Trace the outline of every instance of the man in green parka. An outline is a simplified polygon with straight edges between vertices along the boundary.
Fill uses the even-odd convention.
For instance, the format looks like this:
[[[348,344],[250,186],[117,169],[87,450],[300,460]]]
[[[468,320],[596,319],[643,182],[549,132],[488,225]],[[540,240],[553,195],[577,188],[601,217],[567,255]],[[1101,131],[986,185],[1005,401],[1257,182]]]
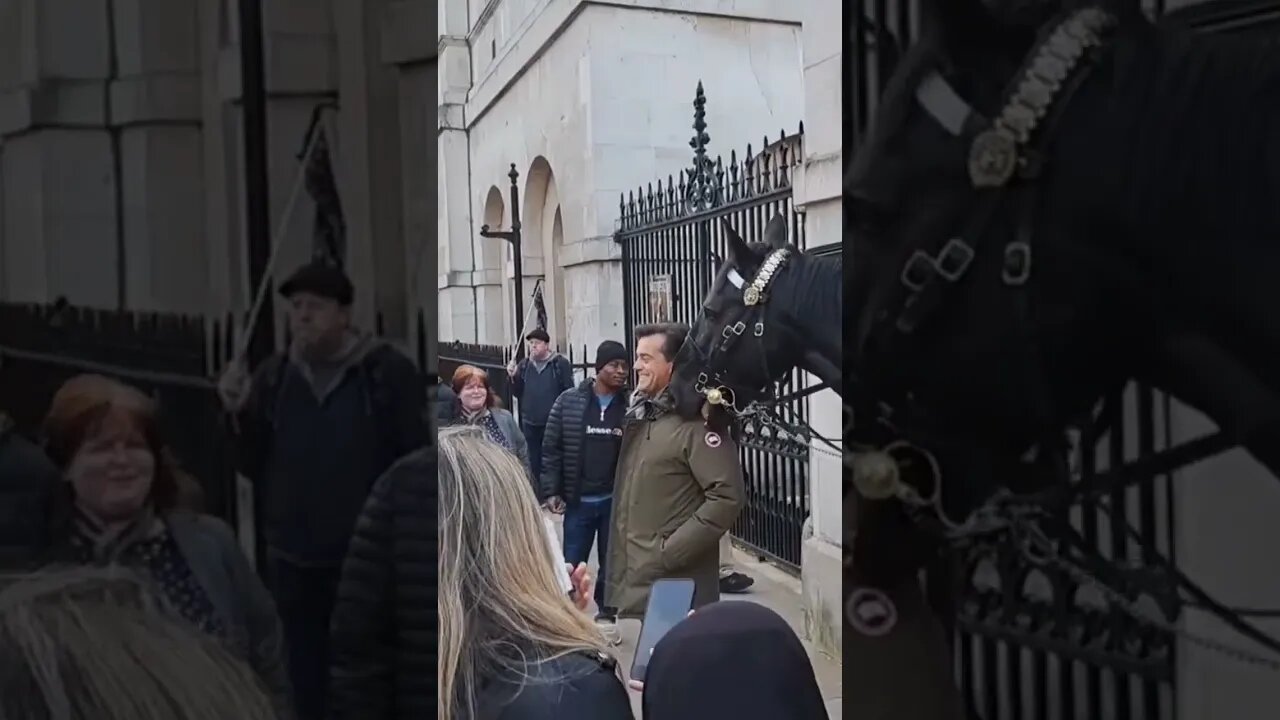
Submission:
[[[662,578],[689,578],[695,581],[695,608],[719,600],[719,541],[736,520],[745,495],[738,447],[728,435],[710,430],[701,416],[685,419],[676,412],[669,387],[675,357],[688,332],[687,325],[655,324],[636,328],[636,391],[624,425],[615,486],[613,523],[608,546],[606,602],[623,618],[642,618],[653,582]]]

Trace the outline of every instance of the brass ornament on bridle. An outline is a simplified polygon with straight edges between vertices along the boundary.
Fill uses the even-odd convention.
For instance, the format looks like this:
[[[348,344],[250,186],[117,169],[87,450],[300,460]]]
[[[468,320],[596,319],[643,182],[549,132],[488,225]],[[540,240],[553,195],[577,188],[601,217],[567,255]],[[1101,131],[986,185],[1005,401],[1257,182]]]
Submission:
[[[1102,44],[1103,34],[1116,22],[1113,16],[1096,8],[1085,8],[1073,14],[1057,28],[1041,46],[1035,60],[1030,63],[1020,84],[990,128],[977,135],[969,147],[968,170],[972,184],[977,188],[997,188],[1005,186],[1014,176],[1024,161],[1019,150],[1030,138],[1054,102],[1064,80],[1070,76],[1087,51]]]

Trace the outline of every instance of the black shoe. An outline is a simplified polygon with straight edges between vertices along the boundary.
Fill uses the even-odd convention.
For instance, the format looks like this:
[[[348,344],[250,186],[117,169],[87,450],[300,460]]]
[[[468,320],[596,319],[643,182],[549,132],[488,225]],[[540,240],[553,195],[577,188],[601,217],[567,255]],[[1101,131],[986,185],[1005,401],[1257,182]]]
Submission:
[[[754,584],[754,579],[744,574],[738,572],[734,572],[719,579],[719,589],[722,594],[742,594]]]

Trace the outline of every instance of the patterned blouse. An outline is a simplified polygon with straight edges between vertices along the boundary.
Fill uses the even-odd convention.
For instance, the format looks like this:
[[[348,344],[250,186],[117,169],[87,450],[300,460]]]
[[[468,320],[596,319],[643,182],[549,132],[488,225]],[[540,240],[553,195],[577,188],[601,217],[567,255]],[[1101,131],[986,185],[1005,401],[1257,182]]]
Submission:
[[[148,514],[134,524],[108,538],[98,521],[78,511],[71,543],[80,561],[89,564],[109,564],[116,563],[145,571],[177,612],[193,625],[209,635],[225,639],[226,629],[206,591],[199,583],[168,528],[163,522]],[[150,530],[143,529],[140,524],[151,525]]]
[[[511,441],[506,438],[499,427],[493,414],[486,408],[476,413],[470,413],[463,408],[462,413],[462,419],[467,423],[477,425],[485,430],[487,436],[493,441],[510,451],[514,449]]]

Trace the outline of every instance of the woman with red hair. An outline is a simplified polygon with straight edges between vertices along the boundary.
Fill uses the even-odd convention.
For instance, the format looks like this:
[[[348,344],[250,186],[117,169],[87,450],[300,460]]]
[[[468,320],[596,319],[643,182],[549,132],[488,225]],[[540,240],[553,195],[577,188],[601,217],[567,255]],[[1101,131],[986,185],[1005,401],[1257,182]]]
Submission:
[[[55,395],[43,424],[44,448],[63,476],[66,517],[54,520],[56,556],[87,565],[121,565],[148,579],[157,592],[187,623],[220,641],[253,668],[268,689],[282,718],[293,717],[282,653],[282,631],[274,603],[245,556],[230,528],[222,520],[195,512],[199,494],[193,479],[181,472],[160,434],[156,403],[139,390],[101,375],[80,375],[64,383]]]
[[[458,399],[455,408],[454,418],[456,423],[479,426],[488,438],[516,455],[529,473],[529,455],[526,439],[513,415],[501,407],[501,401],[491,387],[486,370],[472,365],[461,365],[454,371],[451,386]]]

